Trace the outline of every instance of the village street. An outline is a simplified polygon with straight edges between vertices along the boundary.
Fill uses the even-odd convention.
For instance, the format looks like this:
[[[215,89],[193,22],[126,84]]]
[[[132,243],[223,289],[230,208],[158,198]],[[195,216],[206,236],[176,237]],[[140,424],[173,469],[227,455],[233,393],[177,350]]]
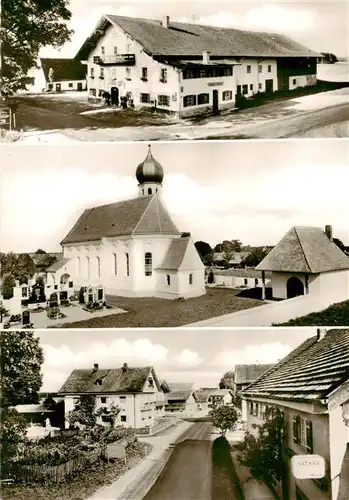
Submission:
[[[166,140],[233,139],[303,137],[348,137],[349,101],[349,87],[336,90],[300,97],[283,101],[271,102],[267,104],[233,113],[226,113],[197,120],[181,120],[165,115],[152,115],[148,113],[144,116],[138,112],[104,109],[96,110],[85,114],[86,104],[78,103],[79,112],[70,97],[64,97],[60,105],[55,98],[46,95],[41,105],[40,98],[35,99],[24,97],[20,98],[17,114],[17,127],[24,130],[23,142],[29,143],[48,142],[55,142],[57,133],[62,141],[70,141]]]

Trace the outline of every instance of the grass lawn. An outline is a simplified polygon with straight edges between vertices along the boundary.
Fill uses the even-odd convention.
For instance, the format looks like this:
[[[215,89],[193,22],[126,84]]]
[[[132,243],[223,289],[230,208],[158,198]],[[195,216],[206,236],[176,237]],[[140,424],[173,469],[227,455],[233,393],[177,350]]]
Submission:
[[[147,443],[142,443],[138,442],[133,446],[128,448],[127,457],[128,461],[126,467],[123,460],[117,460],[108,464],[102,460],[85,469],[81,472],[71,476],[68,480],[58,484],[52,483],[39,483],[31,485],[22,485],[4,486],[2,489],[2,500],[25,500],[29,499],[48,500],[84,500],[100,488],[109,484],[115,481],[124,473],[129,469],[133,468],[140,460],[150,453],[152,447]]]
[[[66,328],[112,328],[177,327],[222,315],[235,312],[264,304],[261,300],[247,298],[237,297],[238,290],[218,288],[207,288],[206,295],[189,299],[183,301],[162,299],[150,297],[142,298],[134,298],[110,296],[107,299],[108,304],[116,306],[127,311],[126,313],[93,318],[87,320],[71,323],[67,323],[62,326]]]
[[[349,326],[349,301],[345,301],[343,302],[334,304],[322,311],[318,312],[312,313],[308,315],[291,320],[285,323],[277,324],[272,326]]]

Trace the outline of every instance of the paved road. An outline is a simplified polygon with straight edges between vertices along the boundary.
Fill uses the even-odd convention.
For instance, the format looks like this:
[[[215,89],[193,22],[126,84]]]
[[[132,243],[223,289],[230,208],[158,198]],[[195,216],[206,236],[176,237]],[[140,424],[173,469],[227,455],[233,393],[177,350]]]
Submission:
[[[211,500],[211,448],[212,444],[211,439],[212,424],[207,422],[197,422],[181,437],[174,450],[168,462],[154,485],[143,500]]]

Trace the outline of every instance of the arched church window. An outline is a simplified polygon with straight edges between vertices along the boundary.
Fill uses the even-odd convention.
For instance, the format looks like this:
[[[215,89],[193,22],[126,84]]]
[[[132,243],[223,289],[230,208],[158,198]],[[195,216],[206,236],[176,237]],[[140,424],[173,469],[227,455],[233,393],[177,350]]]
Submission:
[[[168,286],[170,286],[171,282],[171,276],[170,275],[166,275],[167,283]]]
[[[142,193],[144,196],[144,189],[142,187]]]
[[[100,259],[97,255],[96,260],[96,274],[97,278],[100,278]]]
[[[117,276],[117,257],[116,253],[113,253],[113,271],[115,276]]]
[[[80,276],[81,274],[81,260],[79,256],[77,256],[77,275]]]
[[[192,285],[193,283],[193,275],[191,272],[189,275],[189,285]]]
[[[145,276],[152,276],[152,253],[148,252],[146,253],[145,254]]]
[[[125,253],[126,263],[126,276],[130,276],[130,268],[129,253]]]
[[[86,257],[86,275],[87,279],[90,279],[90,259],[87,255]]]
[[[151,195],[152,193],[152,189],[150,188],[148,188],[148,195]]]

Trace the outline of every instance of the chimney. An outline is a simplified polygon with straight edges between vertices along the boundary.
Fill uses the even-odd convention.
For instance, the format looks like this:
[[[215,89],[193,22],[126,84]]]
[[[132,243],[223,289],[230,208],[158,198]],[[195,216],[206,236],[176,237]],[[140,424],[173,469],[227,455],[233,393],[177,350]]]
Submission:
[[[330,225],[326,225],[325,228],[325,233],[328,238],[332,241],[333,235],[332,236],[333,231],[332,230],[332,226]]]
[[[94,363],[93,367],[93,371],[96,372],[98,371],[99,367],[98,363]]]
[[[202,60],[203,64],[207,64],[206,65],[210,64],[210,52],[208,51],[203,51],[202,56]]]
[[[322,341],[325,336],[327,332],[328,331],[324,328],[317,328],[317,341]]]
[[[167,29],[169,29],[170,22],[170,18],[169,16],[165,16],[162,21],[162,26]]]
[[[128,364],[126,363],[124,363],[122,368],[122,372],[124,373],[127,372],[128,368]]]

